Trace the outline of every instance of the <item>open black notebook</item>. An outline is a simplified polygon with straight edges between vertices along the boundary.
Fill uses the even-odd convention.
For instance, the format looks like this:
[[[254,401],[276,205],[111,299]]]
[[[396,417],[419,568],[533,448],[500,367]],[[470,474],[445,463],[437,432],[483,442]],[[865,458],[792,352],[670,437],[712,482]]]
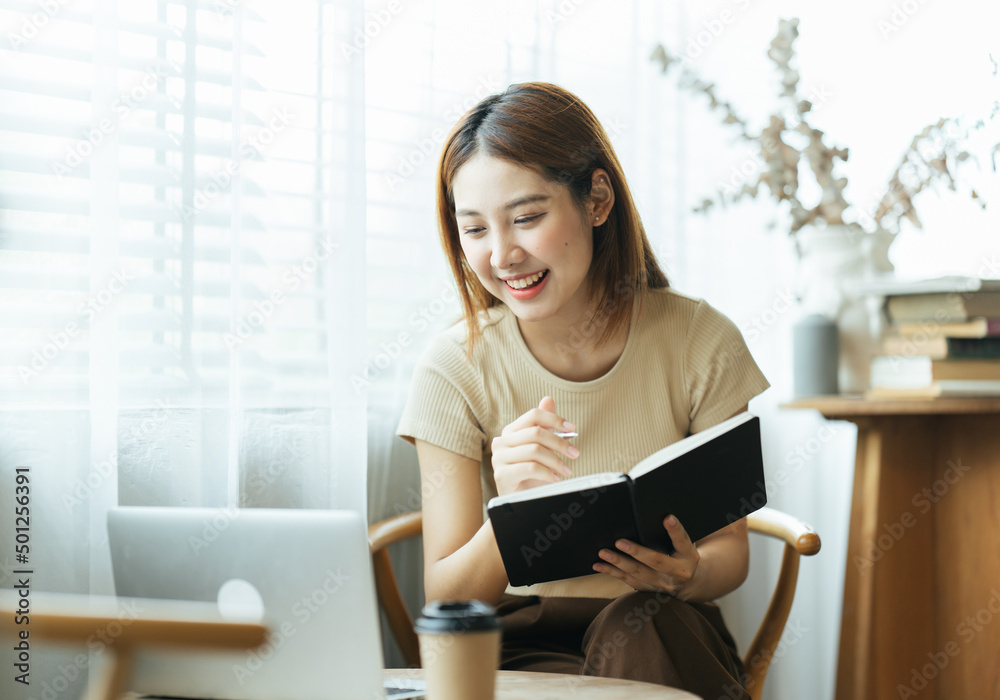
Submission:
[[[516,586],[593,574],[593,564],[602,561],[597,554],[601,548],[615,549],[614,543],[621,537],[670,554],[674,549],[662,522],[667,515],[675,514],[694,542],[766,505],[759,418],[746,412],[670,445],[639,462],[627,474],[607,473],[579,477],[491,499],[487,508],[510,583]]]

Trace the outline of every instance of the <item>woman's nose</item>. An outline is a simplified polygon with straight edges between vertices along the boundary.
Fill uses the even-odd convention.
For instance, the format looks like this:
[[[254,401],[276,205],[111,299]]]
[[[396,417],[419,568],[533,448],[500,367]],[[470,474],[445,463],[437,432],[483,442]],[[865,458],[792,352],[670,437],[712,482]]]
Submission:
[[[525,259],[526,255],[524,251],[511,236],[504,233],[500,233],[494,237],[491,258],[491,264],[494,269],[505,269],[517,264]]]

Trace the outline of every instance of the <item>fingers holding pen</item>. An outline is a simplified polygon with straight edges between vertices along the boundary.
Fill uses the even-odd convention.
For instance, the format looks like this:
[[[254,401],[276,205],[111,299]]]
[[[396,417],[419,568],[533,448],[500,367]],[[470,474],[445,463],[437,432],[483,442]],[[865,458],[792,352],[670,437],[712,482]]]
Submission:
[[[575,426],[556,414],[554,401],[549,397],[544,397],[538,407],[524,413],[504,428],[501,435],[493,439],[492,443],[494,475],[499,493],[515,491],[557,481],[571,475],[572,471],[559,457],[575,460],[581,453],[566,437],[557,436],[556,431],[567,432],[575,431]]]
[[[550,427],[553,435],[561,440],[557,450],[573,460],[579,456],[579,450],[567,440],[577,436],[576,427],[570,421],[563,419],[556,414],[555,403],[551,397],[546,396],[539,402],[538,412],[545,417],[555,421],[555,425]],[[549,436],[542,436],[545,440],[550,441]]]
[[[567,440],[575,436],[575,426],[555,413],[555,405],[552,397],[544,397],[537,408],[527,411],[505,427],[500,437],[494,440],[494,447],[499,443],[501,447],[510,447],[531,444],[541,445],[556,453],[562,454],[571,459],[579,457],[579,450]]]
[[[566,439],[556,436],[551,430],[535,427],[531,427],[493,440],[494,455],[498,449],[508,450],[507,458],[511,461],[524,461],[533,460],[553,467],[560,473],[566,465],[557,457],[561,455],[569,459],[576,459],[580,454],[579,450]]]
[[[537,408],[530,409],[505,427],[501,434],[505,436],[527,428],[536,427],[543,428],[549,431],[572,432],[576,430],[575,426],[555,413],[554,401],[549,397],[544,397]]]

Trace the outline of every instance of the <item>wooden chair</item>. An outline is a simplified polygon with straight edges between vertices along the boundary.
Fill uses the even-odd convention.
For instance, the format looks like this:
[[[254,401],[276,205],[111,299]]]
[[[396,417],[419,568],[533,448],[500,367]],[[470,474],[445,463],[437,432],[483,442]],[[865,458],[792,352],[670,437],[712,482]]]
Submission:
[[[750,531],[782,540],[785,544],[779,575],[770,603],[753,640],[744,655],[745,684],[754,700],[761,698],[764,680],[787,621],[794,597],[801,555],[812,556],[820,550],[820,539],[813,529],[790,515],[765,507],[750,515],[747,520]],[[378,596],[391,630],[408,665],[415,667],[420,665],[419,648],[413,620],[401,596],[387,548],[390,544],[420,535],[422,531],[422,515],[419,510],[382,520],[369,527],[369,537]]]

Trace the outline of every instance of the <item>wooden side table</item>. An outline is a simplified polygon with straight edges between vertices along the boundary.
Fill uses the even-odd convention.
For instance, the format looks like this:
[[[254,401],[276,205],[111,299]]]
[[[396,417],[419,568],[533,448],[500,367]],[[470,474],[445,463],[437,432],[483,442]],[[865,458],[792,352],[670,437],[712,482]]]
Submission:
[[[697,700],[697,696],[685,691],[654,684],[603,678],[553,673],[541,673],[514,671],[498,671],[496,687],[496,700],[564,700],[569,696],[583,700],[603,700],[623,698],[630,700]],[[394,678],[423,679],[423,669],[386,669],[386,677]]]
[[[930,698],[1000,698],[1000,479],[1000,398],[876,400],[842,397],[823,397],[784,404],[783,408],[816,409],[829,419],[853,421],[858,427],[857,448],[846,567],[836,693],[837,700],[911,697]]]

